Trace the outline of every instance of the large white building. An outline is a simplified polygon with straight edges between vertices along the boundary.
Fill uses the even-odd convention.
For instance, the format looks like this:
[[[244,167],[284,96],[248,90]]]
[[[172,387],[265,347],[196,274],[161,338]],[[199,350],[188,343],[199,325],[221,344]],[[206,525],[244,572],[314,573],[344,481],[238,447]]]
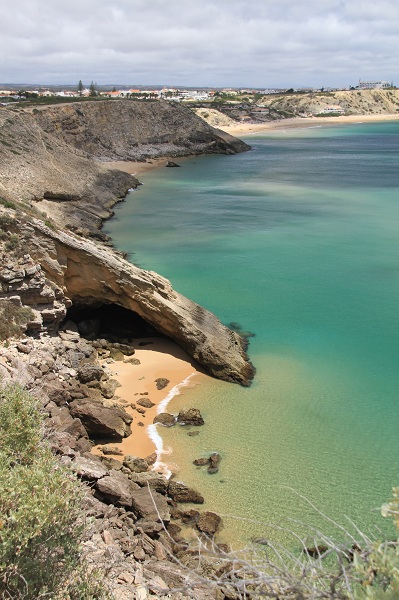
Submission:
[[[359,89],[386,89],[392,87],[392,83],[391,83],[384,81],[376,81],[364,82],[359,79],[359,83],[357,87]]]

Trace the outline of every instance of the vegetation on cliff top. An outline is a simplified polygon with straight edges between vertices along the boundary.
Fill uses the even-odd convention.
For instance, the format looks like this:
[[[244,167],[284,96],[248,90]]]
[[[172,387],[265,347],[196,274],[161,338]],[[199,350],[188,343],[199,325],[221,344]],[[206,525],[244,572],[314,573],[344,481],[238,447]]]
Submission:
[[[85,572],[85,565],[81,561],[80,546],[85,526],[81,504],[83,489],[69,470],[60,465],[43,439],[42,420],[37,401],[17,384],[0,387],[0,426],[2,441],[0,451],[0,599],[24,599],[43,598],[85,600],[104,597],[95,577]]]

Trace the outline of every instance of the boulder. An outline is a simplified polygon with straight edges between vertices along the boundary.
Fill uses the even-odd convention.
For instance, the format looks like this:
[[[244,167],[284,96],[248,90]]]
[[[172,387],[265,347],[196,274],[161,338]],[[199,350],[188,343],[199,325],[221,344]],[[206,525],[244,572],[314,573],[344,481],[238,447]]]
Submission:
[[[209,511],[205,511],[207,512],[201,513],[196,523],[196,526],[198,530],[208,535],[212,536],[221,528],[222,524],[222,520],[220,516],[215,513]]]
[[[173,480],[169,482],[168,491],[168,495],[176,502],[188,502],[193,503],[200,504],[204,503],[204,497],[200,493],[193,489],[180,482],[179,482]]]
[[[164,426],[169,427],[175,425],[176,421],[175,416],[169,413],[161,413],[157,415],[156,415],[153,421],[154,425],[158,423]]]
[[[106,445],[108,444],[102,446],[101,450],[104,455],[116,455],[123,456],[123,451],[117,446]]]
[[[154,465],[156,463],[157,459],[157,453],[155,452],[145,458],[146,462],[147,462],[148,466]]]
[[[218,472],[219,470],[219,466],[221,459],[221,457],[219,453],[215,452],[214,451],[209,458],[209,465],[207,471],[210,474],[214,474]]]
[[[124,359],[124,355],[122,352],[122,351],[117,348],[111,348],[110,351],[110,356],[113,360],[118,361],[123,361]]]
[[[115,391],[120,385],[116,380],[111,380],[109,381],[100,383],[100,389],[101,393],[104,398],[109,399],[113,398]]]
[[[100,381],[105,375],[103,368],[97,365],[89,364],[84,364],[78,369],[77,376],[81,383],[86,383],[94,381]]]
[[[148,470],[148,464],[146,460],[135,456],[127,455],[123,461],[123,465],[127,467],[131,471],[135,473],[142,473]]]
[[[164,476],[153,471],[151,471],[138,473],[136,472],[129,474],[129,478],[136,483],[141,487],[145,487],[149,486],[151,489],[156,491],[162,494],[166,494],[168,486],[168,480]]]
[[[158,535],[163,529],[163,525],[162,523],[142,518],[135,522],[135,527],[142,529],[143,532],[153,539],[158,536]]]
[[[127,344],[125,344],[118,342],[114,342],[112,346],[114,348],[120,351],[123,355],[127,356],[131,356],[134,355],[135,351],[134,347]]]
[[[101,459],[102,463],[108,468],[106,469],[120,471],[122,468],[122,462],[121,462],[116,459],[109,456],[102,456]]]
[[[132,495],[135,490],[139,490],[139,486],[130,481],[128,477],[119,471],[111,470],[108,475],[100,479],[96,482],[95,487],[101,494],[105,501],[114,504],[131,507],[132,503]]]
[[[107,475],[108,470],[101,461],[101,460],[93,455],[92,457],[80,456],[76,457],[75,461],[71,465],[73,470],[80,477],[86,480],[92,481],[97,480]]]
[[[146,398],[142,398],[137,401],[137,404],[145,408],[151,408],[155,405],[150,399]]]
[[[179,413],[177,417],[177,423],[185,425],[193,425],[197,426],[204,425],[204,421],[201,414],[199,410],[195,408],[191,408],[189,409],[182,409]]]
[[[181,166],[173,161],[169,160],[168,160],[165,166],[165,167],[172,168],[180,167]]]
[[[101,328],[101,323],[100,319],[86,319],[88,320],[83,320],[78,323],[78,330],[81,334],[90,339],[95,339],[99,335]]]
[[[147,488],[140,488],[142,489],[135,490],[132,495],[132,507],[138,515],[144,519],[152,521],[157,521],[160,519],[163,521],[170,521],[170,516],[169,507],[166,498],[162,495],[155,491],[151,491]]]
[[[157,378],[155,381],[157,389],[160,390],[164,389],[170,382],[167,378]]]
[[[130,424],[132,421],[132,417],[122,409],[113,407],[112,408],[106,407],[97,402],[92,402],[87,399],[82,401],[74,401],[71,405],[71,413],[74,417],[79,418],[90,435],[96,438],[108,438],[119,441],[131,434]]]

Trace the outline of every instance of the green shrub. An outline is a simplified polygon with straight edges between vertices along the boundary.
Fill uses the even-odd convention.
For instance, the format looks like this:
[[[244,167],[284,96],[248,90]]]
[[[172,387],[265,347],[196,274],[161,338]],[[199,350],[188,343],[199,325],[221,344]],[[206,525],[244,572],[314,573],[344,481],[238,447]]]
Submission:
[[[16,205],[12,202],[2,198],[0,198],[0,204],[4,206],[6,208],[16,209]]]
[[[21,307],[6,301],[2,301],[0,304],[0,341],[4,341],[11,337],[19,337],[26,328],[28,322],[32,320],[33,316],[33,313],[31,309],[27,307]]]
[[[0,215],[0,229],[7,231],[15,222],[15,220],[11,215],[7,214],[4,214]]]
[[[59,464],[42,438],[41,427],[42,419],[36,400],[16,384],[0,387],[0,428],[2,439],[0,455],[0,599],[31,600],[41,598],[69,600],[86,600],[105,597],[96,583],[91,584],[89,577],[80,566],[80,545],[85,525],[81,510],[83,489],[69,470]]]
[[[11,251],[17,250],[18,249],[20,244],[19,237],[17,234],[11,234],[8,239],[5,245],[6,250]]]

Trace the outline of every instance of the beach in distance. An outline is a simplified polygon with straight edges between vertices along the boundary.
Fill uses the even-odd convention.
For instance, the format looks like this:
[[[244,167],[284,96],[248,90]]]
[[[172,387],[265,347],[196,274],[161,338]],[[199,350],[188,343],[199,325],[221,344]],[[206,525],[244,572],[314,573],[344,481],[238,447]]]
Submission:
[[[325,117],[298,117],[271,121],[260,124],[252,123],[245,123],[237,122],[237,124],[228,126],[221,126],[218,128],[236,137],[246,136],[269,131],[313,127],[320,127],[360,123],[383,122],[388,121],[399,120],[399,114],[388,114],[374,115],[357,115]],[[114,161],[106,163],[109,167],[121,170],[139,177],[143,174],[153,169],[165,167],[170,158],[167,157],[161,158],[149,159],[146,161]],[[178,162],[180,159],[173,159]]]

